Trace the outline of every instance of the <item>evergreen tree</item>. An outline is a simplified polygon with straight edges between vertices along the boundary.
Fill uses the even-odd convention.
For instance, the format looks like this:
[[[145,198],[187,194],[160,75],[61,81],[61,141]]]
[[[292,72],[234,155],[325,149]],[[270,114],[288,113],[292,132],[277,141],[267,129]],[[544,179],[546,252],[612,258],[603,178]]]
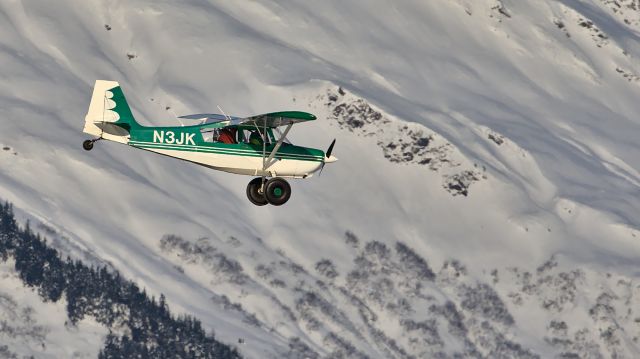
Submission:
[[[17,226],[14,217],[13,209],[12,205],[5,201],[4,205],[0,205],[0,255],[2,258],[2,260],[6,260],[9,254],[9,252],[13,250],[13,241],[16,236],[17,232]]]
[[[190,316],[173,317],[170,312],[164,295],[160,295],[158,302],[150,297],[133,282],[123,279],[118,272],[110,272],[105,266],[98,268],[88,267],[80,261],[73,261],[69,256],[63,261],[55,249],[49,247],[44,239],[33,233],[28,222],[24,229],[20,229],[15,220],[12,205],[6,202],[0,208],[0,258],[6,261],[10,256],[14,258],[16,271],[25,284],[36,288],[43,300],[56,302],[64,295],[67,302],[67,312],[70,323],[75,324],[87,316],[91,316],[110,329],[110,333],[106,338],[103,349],[99,353],[99,358],[240,358],[237,351],[207,335],[199,321]],[[131,334],[119,337],[111,332],[117,323],[124,323]]]

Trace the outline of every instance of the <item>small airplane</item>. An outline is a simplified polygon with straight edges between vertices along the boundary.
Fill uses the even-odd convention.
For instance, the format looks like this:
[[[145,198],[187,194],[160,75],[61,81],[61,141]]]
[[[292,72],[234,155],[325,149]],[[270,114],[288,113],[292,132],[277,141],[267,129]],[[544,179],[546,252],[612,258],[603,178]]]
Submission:
[[[140,125],[135,119],[119,84],[114,81],[96,80],[91,101],[85,120],[83,132],[98,137],[83,141],[83,148],[89,152],[98,140],[108,140],[202,165],[209,168],[237,174],[259,176],[250,181],[246,191],[249,201],[258,206],[269,204],[278,206],[287,202],[291,195],[291,187],[284,178],[310,178],[317,170],[321,172],[325,164],[334,162],[338,159],[332,155],[335,139],[331,143],[327,151],[293,145],[287,140],[287,135],[294,124],[315,120],[316,116],[307,112],[291,111],[277,112],[248,117],[234,117],[216,114],[199,114],[183,116],[179,118],[201,121],[198,125],[167,127],[148,127]]]

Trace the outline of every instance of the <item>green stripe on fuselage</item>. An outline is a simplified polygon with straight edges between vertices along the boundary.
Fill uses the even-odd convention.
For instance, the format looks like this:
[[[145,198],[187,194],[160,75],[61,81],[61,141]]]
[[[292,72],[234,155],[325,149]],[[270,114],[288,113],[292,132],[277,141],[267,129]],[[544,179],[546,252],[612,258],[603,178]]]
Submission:
[[[202,153],[215,153],[219,154],[240,156],[257,157],[262,157],[262,151],[252,151],[248,152],[244,151],[237,151],[212,147],[187,146],[156,144],[152,143],[130,142],[130,146],[146,149],[160,149],[191,152]],[[323,157],[308,156],[282,153],[280,150],[275,157],[277,159],[286,159],[306,161],[322,162]],[[267,151],[267,156],[270,154]]]
[[[135,147],[151,149],[162,149],[193,152],[210,153],[215,153],[240,156],[263,157],[262,146],[245,143],[229,144],[217,142],[205,142],[200,131],[202,127],[207,126],[197,125],[196,126],[174,127],[148,127],[131,131],[130,145]],[[324,158],[324,152],[320,150],[287,144],[283,144],[274,157],[278,159],[286,159],[321,162]],[[266,154],[269,155],[274,147],[274,143],[266,146]]]

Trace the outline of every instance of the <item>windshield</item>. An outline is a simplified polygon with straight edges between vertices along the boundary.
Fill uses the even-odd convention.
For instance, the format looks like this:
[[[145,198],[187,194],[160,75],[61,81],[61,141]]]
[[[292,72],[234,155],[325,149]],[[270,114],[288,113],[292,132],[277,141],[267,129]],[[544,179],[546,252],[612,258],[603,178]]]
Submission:
[[[279,127],[275,127],[272,132],[272,137],[275,134],[276,141],[283,137],[283,133],[280,129]],[[293,144],[288,140],[289,139],[285,137],[283,143],[289,144]]]

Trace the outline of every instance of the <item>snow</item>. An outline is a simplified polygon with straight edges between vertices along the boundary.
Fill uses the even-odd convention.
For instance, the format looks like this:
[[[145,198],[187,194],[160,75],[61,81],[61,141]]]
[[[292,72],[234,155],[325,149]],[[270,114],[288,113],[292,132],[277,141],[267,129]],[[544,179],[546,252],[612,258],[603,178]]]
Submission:
[[[66,303],[63,299],[56,303],[44,302],[33,288],[25,287],[13,268],[13,259],[0,264],[0,277],[2,284],[0,292],[0,355],[9,358],[18,356],[22,357],[55,358],[65,357],[70,358],[96,358],[108,330],[90,318],[84,319],[75,326],[67,325]]]
[[[491,269],[532,271],[556,253],[566,267],[613,273],[637,284],[636,262],[640,252],[640,157],[639,84],[638,11],[613,12],[606,1],[443,1],[393,3],[373,1],[302,3],[174,1],[125,3],[68,0],[54,3],[3,2],[0,6],[0,149],[0,195],[13,202],[26,216],[49,226],[59,240],[53,243],[67,254],[108,263],[155,295],[164,293],[173,311],[193,313],[220,338],[231,343],[246,339],[239,349],[249,357],[279,356],[288,350],[289,337],[296,337],[324,355],[331,350],[321,332],[306,329],[304,322],[283,319],[273,312],[273,296],[293,308],[298,297],[292,272],[281,273],[287,288],[275,288],[253,273],[258,265],[281,261],[297,263],[305,269],[306,286],[320,278],[313,268],[321,259],[331,259],[337,269],[336,288],[343,286],[357,254],[343,239],[346,231],[354,232],[363,243],[376,240],[391,246],[401,240],[426,259],[435,272],[453,258],[463,263],[472,279],[489,282]],[[256,208],[244,198],[248,178],[221,173],[112,143],[98,142],[92,152],[82,151],[82,125],[95,79],[119,80],[138,121],[147,125],[177,124],[176,115],[215,112],[218,104],[230,115],[244,116],[287,109],[313,112],[320,120],[293,128],[290,138],[296,143],[325,149],[335,137],[338,162],[327,166],[321,177],[292,182],[293,194],[287,206]],[[223,280],[204,262],[189,263],[160,248],[160,238],[171,233],[193,242],[206,237],[225,256],[239,262],[252,284],[247,287]],[[439,144],[451,144],[446,155],[458,165],[430,167],[388,160],[379,144],[404,137],[403,123],[435,136]],[[519,282],[510,278],[506,287],[495,287],[517,322],[514,329],[499,329],[542,356],[555,351],[542,339],[551,317],[532,296],[525,306],[515,305],[508,295]],[[364,100],[391,122],[352,129],[335,119],[326,95],[340,86],[346,90],[345,101]],[[565,318],[572,326],[595,326],[587,311],[597,298],[597,280],[588,279],[580,289],[591,293]],[[464,170],[477,171],[486,176],[470,184],[468,196],[453,196],[443,186],[447,178]],[[358,350],[373,357],[387,356],[369,336],[357,340],[345,331]],[[263,326],[246,325],[244,314],[223,308],[222,294],[257,316]],[[373,311],[390,325],[381,327],[391,338],[402,338],[396,316],[379,307]],[[332,293],[337,309],[354,310],[345,298]],[[438,304],[459,295],[436,286],[432,291],[443,291]],[[449,354],[461,343],[451,338],[444,347]],[[592,28],[579,25],[584,18],[594,22]],[[237,247],[227,243],[232,236],[242,243]]]

